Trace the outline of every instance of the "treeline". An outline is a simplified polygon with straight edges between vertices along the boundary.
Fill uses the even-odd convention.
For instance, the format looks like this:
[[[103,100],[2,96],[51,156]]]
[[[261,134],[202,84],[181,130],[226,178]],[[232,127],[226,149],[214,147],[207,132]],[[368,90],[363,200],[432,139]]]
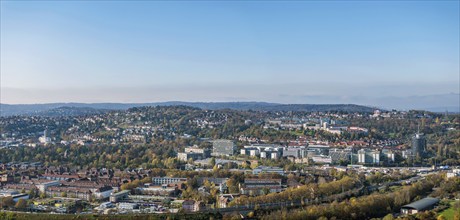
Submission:
[[[297,188],[289,188],[282,192],[278,193],[270,193],[270,194],[253,197],[243,196],[237,198],[228,204],[230,206],[244,205],[251,204],[271,203],[286,202],[299,201],[303,201],[307,199],[311,200],[316,198],[320,198],[336,194],[356,188],[362,186],[361,181],[357,178],[346,176],[339,180],[326,183],[318,184],[311,184],[300,186]]]
[[[375,193],[371,195],[354,198],[340,202],[335,201],[329,204],[313,205],[293,210],[281,210],[271,212],[266,210],[255,213],[259,219],[292,219],[296,220],[315,219],[366,219],[383,217],[389,213],[398,212],[402,206],[407,204],[416,199],[421,199],[430,192],[435,187],[439,186],[443,179],[440,175],[432,175],[423,180],[408,186],[403,187],[398,191],[387,193]]]
[[[448,180],[441,182],[443,183],[439,186],[441,187],[436,188],[433,193],[433,196],[437,197],[446,198],[459,198],[460,196],[460,177],[455,177],[457,178],[449,178]]]
[[[175,157],[174,146],[178,145],[167,141],[156,144],[128,145],[105,145],[81,146],[74,145],[68,146],[62,146],[55,145],[44,147],[30,148],[0,149],[0,161],[8,161],[12,162],[27,161],[36,161],[43,162],[45,166],[52,166],[66,165],[77,166],[82,168],[99,167],[104,167],[114,169],[136,168],[141,167],[145,169],[156,168],[161,168],[176,169],[181,163]]]

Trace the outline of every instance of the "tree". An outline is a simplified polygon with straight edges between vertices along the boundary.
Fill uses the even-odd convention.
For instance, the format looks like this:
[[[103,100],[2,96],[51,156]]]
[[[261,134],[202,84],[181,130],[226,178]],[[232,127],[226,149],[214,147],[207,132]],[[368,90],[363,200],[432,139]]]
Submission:
[[[442,215],[440,215],[435,219],[440,220],[446,220],[446,218]]]
[[[41,199],[46,198],[46,194],[43,192],[42,193],[41,192],[39,196],[40,198]]]
[[[454,220],[460,220],[460,212],[456,212],[454,216]]]
[[[229,178],[226,183],[227,183],[227,188],[228,186],[229,193],[238,193],[239,191],[239,185],[238,181],[237,181],[233,178]]]
[[[218,165],[214,165],[213,170],[214,173],[219,171],[219,166]]]
[[[210,166],[214,167],[216,165],[216,161],[214,157],[212,157],[210,161]]]
[[[36,197],[37,197],[37,193],[38,193],[36,189],[34,188],[35,189],[31,189],[28,193],[30,198],[32,199]]]
[[[203,182],[203,186],[207,187],[205,188],[207,189],[211,189],[211,185],[212,186],[210,181],[207,179]]]
[[[268,195],[270,193],[270,189],[265,187],[262,189],[264,195]]]
[[[14,206],[14,202],[12,197],[10,196],[8,197],[4,197],[2,198],[2,202],[3,206],[12,207]]]
[[[388,214],[381,220],[393,220],[394,218],[392,214],[390,214],[392,213]]]
[[[15,206],[16,209],[18,209],[22,210],[26,208],[27,206],[27,201],[24,199],[19,199]]]
[[[246,161],[245,160],[242,164],[242,168],[245,169],[250,169],[250,164]]]

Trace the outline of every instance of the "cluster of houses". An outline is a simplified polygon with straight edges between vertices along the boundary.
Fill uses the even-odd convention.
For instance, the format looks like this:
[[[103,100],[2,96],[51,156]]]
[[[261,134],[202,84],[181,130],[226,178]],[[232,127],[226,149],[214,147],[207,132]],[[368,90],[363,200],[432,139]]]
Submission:
[[[36,190],[41,194],[45,195],[48,197],[56,197],[60,196],[64,197],[77,198],[87,200],[99,199],[100,200],[107,199],[114,191],[118,190],[120,185],[125,182],[130,181],[127,179],[123,179],[119,177],[114,177],[110,170],[96,170],[98,169],[76,172],[72,172],[66,168],[61,167],[57,168],[50,168],[46,169],[44,174],[39,174],[33,170],[25,170],[21,173],[8,171],[2,175],[1,187],[5,190],[10,190],[27,191]]]
[[[74,170],[63,167],[45,167],[39,164],[19,163],[17,164],[3,164],[0,177],[0,197],[11,196],[16,203],[20,199],[28,200],[33,192],[34,196],[33,210],[43,211],[47,210],[46,205],[50,205],[51,201],[45,201],[37,198],[53,198],[54,211],[59,210],[63,212],[67,212],[63,201],[71,200],[72,203],[83,201],[102,202],[97,209],[102,212],[114,209],[126,211],[139,210],[139,205],[151,202],[152,204],[157,206],[154,211],[162,210],[166,212],[166,207],[158,207],[161,202],[168,200],[172,202],[170,209],[177,207],[181,208],[185,211],[197,211],[204,210],[210,207],[200,201],[178,199],[181,191],[185,189],[188,178],[176,177],[153,177],[149,183],[142,184],[130,190],[122,190],[121,185],[130,182],[135,179],[141,179],[147,176],[147,172],[141,170],[131,173],[126,171],[103,169]],[[240,186],[240,195],[259,195],[271,192],[279,192],[287,187],[281,185],[281,179],[246,179]],[[217,207],[225,208],[237,195],[228,194],[227,178],[199,177],[198,182],[198,192],[209,195],[211,189],[204,187],[206,180],[220,191]],[[264,173],[277,173],[284,176],[284,170],[280,168],[259,166],[253,170],[253,174]],[[133,201],[145,201],[141,203]],[[58,203],[59,208],[54,207]],[[153,206],[149,207],[153,210]]]

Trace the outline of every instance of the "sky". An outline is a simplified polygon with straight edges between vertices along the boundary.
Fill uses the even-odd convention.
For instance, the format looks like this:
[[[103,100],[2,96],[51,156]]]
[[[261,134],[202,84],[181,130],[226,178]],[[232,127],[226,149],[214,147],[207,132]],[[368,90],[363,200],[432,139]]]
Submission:
[[[1,98],[0,103],[103,102],[212,101],[261,101],[285,103],[348,103],[405,108],[420,105],[431,107],[459,106],[460,80],[460,33],[459,1],[215,1],[157,1],[1,1]]]

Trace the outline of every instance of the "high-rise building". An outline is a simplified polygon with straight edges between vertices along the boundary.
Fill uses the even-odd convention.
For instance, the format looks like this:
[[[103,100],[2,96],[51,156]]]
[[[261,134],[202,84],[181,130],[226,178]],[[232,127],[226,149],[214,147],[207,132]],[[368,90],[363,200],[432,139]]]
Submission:
[[[366,151],[363,149],[362,149],[358,151],[358,163],[362,163],[362,164],[366,163]]]
[[[43,131],[44,135],[40,137],[39,138],[39,142],[43,144],[47,144],[51,142],[51,138],[49,137],[48,136],[48,132],[46,128],[44,132]]]
[[[283,150],[283,157],[287,157],[302,158],[306,157],[308,152],[307,153],[307,148],[303,146],[299,146],[301,147],[288,147]]]
[[[358,151],[358,163],[365,164],[379,164],[380,162],[381,152],[377,150],[368,150],[362,149]]]
[[[371,153],[372,159],[372,163],[375,164],[379,164],[380,162],[380,151],[376,151],[378,150],[374,151]]]
[[[412,152],[413,156],[423,158],[426,151],[426,141],[425,137],[423,133],[416,133],[412,138]]]

